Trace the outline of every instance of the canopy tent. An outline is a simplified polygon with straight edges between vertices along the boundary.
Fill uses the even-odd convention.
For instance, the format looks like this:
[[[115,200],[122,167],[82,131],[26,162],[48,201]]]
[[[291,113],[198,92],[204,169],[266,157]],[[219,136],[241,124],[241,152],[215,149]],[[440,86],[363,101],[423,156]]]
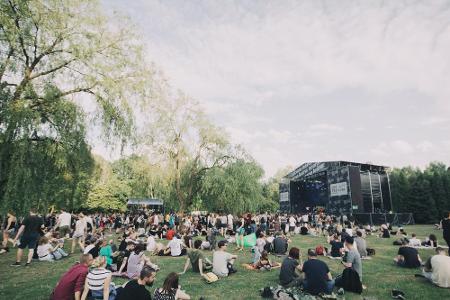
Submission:
[[[163,200],[159,199],[147,198],[129,198],[127,202],[127,206],[132,207],[146,207],[157,210],[163,211],[164,209],[164,205]]]

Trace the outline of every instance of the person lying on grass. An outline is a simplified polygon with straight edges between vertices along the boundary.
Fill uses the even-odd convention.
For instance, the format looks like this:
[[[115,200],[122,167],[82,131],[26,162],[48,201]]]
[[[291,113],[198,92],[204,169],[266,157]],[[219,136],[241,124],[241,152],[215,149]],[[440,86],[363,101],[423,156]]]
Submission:
[[[183,272],[179,273],[179,275],[184,275],[191,264],[193,272],[200,273],[201,277],[205,277],[203,272],[212,270],[212,264],[209,260],[202,252],[200,249],[202,244],[202,240],[195,240],[194,245],[194,249],[191,250],[187,252],[187,258],[185,263]]]

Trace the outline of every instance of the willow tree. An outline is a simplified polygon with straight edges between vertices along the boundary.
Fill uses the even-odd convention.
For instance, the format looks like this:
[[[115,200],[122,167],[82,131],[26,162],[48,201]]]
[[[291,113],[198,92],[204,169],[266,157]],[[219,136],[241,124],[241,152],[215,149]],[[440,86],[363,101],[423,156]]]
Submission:
[[[39,187],[39,172],[52,172],[63,175],[66,182],[75,182],[75,175],[85,176],[74,165],[84,165],[80,154],[89,152],[85,137],[85,126],[96,126],[101,129],[103,139],[110,144],[124,144],[131,140],[134,132],[133,109],[151,97],[151,84],[153,76],[141,54],[140,47],[125,20],[112,24],[108,23],[108,17],[101,12],[98,1],[86,0],[61,1],[57,0],[5,0],[0,3],[0,193],[1,208],[18,207],[10,202],[20,202],[22,210],[34,204],[29,198],[29,194]],[[33,151],[37,151],[44,156],[37,169],[32,169],[26,161]],[[30,183],[26,195],[22,192],[16,178],[22,178],[24,183]],[[72,195],[68,194],[60,197],[74,197],[77,188],[72,186]],[[50,177],[46,184],[52,185]],[[55,191],[52,197],[58,196]]]
[[[152,153],[153,157],[159,154],[167,163],[171,171],[171,181],[173,185],[173,197],[176,201],[172,206],[183,211],[189,208],[200,191],[202,178],[208,170],[222,166],[232,158],[232,149],[225,131],[210,122],[197,102],[182,93],[171,94],[166,92],[161,98],[162,102],[154,107],[154,122],[149,133],[152,146],[159,153]]]

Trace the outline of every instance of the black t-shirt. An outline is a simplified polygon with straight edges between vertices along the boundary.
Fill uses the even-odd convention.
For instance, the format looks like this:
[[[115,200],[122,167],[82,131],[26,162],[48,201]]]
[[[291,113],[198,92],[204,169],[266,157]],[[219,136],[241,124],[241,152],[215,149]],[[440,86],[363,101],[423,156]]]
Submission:
[[[150,292],[146,289],[144,285],[140,285],[137,281],[138,280],[130,280],[125,286],[120,293],[117,299],[118,300],[151,300],[151,296]]]
[[[340,249],[344,248],[343,247],[343,243],[338,241],[332,240],[331,242],[330,240],[331,248],[331,256],[334,257],[339,257],[341,256]]]
[[[25,227],[24,233],[24,236],[35,235],[40,233],[41,227],[43,224],[43,219],[36,215],[31,215],[27,217],[26,217],[22,223]]]
[[[415,268],[420,266],[421,265],[419,260],[418,259],[418,253],[417,249],[410,247],[402,246],[404,247],[400,247],[398,251],[398,254],[403,256],[405,260],[405,265],[406,267]]]
[[[447,218],[447,219],[442,220],[443,237],[447,239],[448,238],[450,238],[450,219]]]
[[[307,291],[312,294],[316,295],[323,292],[326,292],[329,268],[323,261],[316,259],[310,259],[304,263],[302,271],[305,273],[305,277],[307,281]]]
[[[276,237],[273,242],[274,250],[275,253],[278,254],[282,254],[286,253],[288,246],[287,240],[283,238],[280,237]]]
[[[287,257],[283,260],[279,276],[279,280],[282,285],[286,285],[293,281],[295,277],[299,276],[295,273],[296,266],[300,265],[298,261],[289,257]]]

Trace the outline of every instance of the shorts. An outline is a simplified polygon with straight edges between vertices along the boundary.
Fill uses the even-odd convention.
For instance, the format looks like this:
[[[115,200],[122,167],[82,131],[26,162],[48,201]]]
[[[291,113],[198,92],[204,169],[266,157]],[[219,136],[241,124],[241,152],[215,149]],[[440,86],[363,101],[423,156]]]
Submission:
[[[221,224],[221,228],[227,228],[228,225],[226,224]]]
[[[63,226],[59,227],[59,233],[61,238],[63,238],[68,234],[70,233],[70,229],[69,226],[65,225],[67,226]]]
[[[80,238],[84,237],[84,233],[79,233],[75,232],[73,235],[73,238]]]
[[[30,250],[32,249],[34,250],[37,244],[39,237],[39,235],[38,234],[34,235],[22,236],[20,240],[20,245],[17,247],[24,250],[27,246]]]
[[[295,226],[289,226],[289,231],[292,232],[295,230]]]

